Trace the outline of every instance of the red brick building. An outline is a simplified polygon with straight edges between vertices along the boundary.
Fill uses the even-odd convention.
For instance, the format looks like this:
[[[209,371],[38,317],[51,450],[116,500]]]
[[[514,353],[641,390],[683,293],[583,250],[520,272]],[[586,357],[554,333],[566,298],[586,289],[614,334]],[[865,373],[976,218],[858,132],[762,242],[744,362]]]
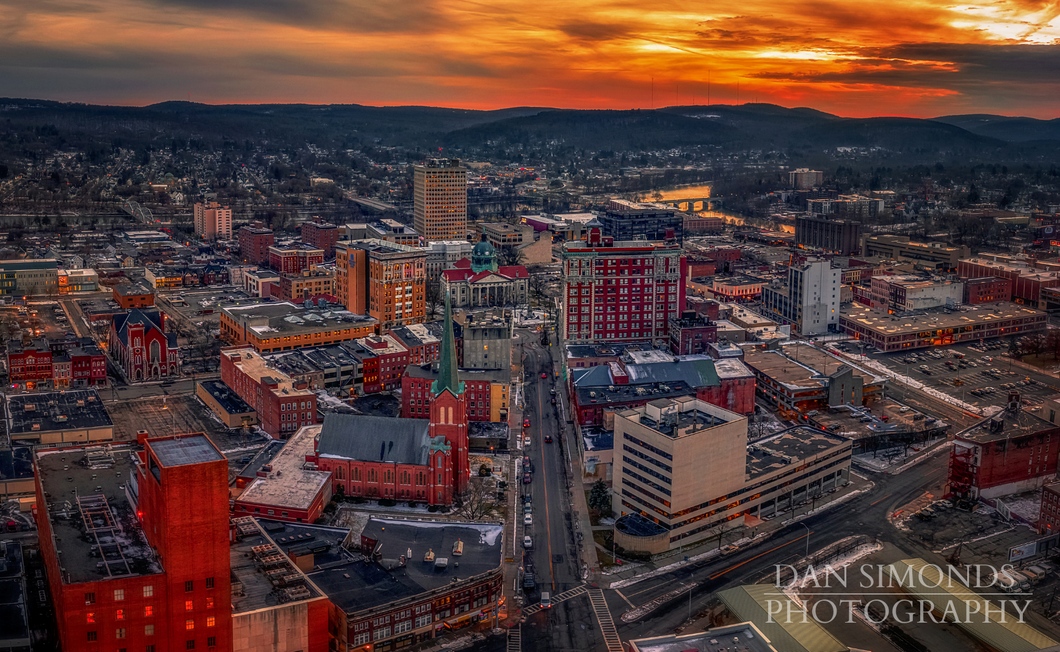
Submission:
[[[706,317],[701,316],[691,311],[684,311],[680,317],[671,318],[669,322],[669,343],[671,351],[676,355],[698,354],[707,352],[707,345],[717,341],[717,324]]]
[[[564,338],[571,343],[667,340],[669,319],[680,315],[684,308],[687,268],[680,244],[672,238],[661,244],[638,241],[616,242],[612,237],[603,235],[601,223],[595,219],[586,224],[587,240],[564,243],[561,256],[563,270]]]
[[[46,568],[61,646],[67,651],[142,650],[157,652],[232,649],[227,460],[204,434],[144,439],[141,446],[126,444],[98,447],[37,450],[34,457],[40,552]]]
[[[359,359],[362,367],[363,389],[365,394],[394,390],[401,386],[401,379],[410,361],[409,351],[401,342],[389,334],[380,336],[375,335],[357,339],[354,344],[347,347],[351,354]]]
[[[697,216],[696,217],[686,216],[683,222],[683,232],[685,235],[701,233],[716,233],[722,231],[725,223],[722,218],[715,216]]]
[[[662,351],[627,352],[619,361],[593,367],[572,374],[571,410],[580,425],[604,425],[606,412],[613,412],[646,404],[656,399],[692,396],[739,414],[753,414],[756,382],[752,371],[738,360],[680,359],[676,362],[674,356]]]
[[[264,227],[260,222],[253,225],[243,225],[238,232],[238,240],[242,259],[247,262],[258,265],[269,263],[269,248],[275,244],[275,237],[273,231]]]
[[[335,250],[335,244],[340,238],[342,230],[336,225],[328,223],[319,218],[313,218],[313,220],[302,223],[301,228],[301,238],[304,243],[323,250],[325,258],[333,258]]]
[[[306,464],[306,459],[315,456],[315,439],[322,429],[320,425],[303,427],[284,443],[282,449],[265,463],[260,465],[248,482],[236,485],[242,490],[235,498],[233,513],[234,517],[250,516],[288,522],[313,523],[322,515],[324,506],[331,500],[333,488],[330,472],[317,469]]]
[[[134,308],[146,308],[155,306],[155,297],[154,290],[146,286],[139,284],[125,284],[112,287],[113,299],[122,309],[127,310]]]
[[[424,324],[411,324],[393,329],[390,334],[403,344],[409,350],[409,365],[421,365],[428,364],[438,361],[440,350],[440,337],[433,331],[434,325]],[[458,353],[462,351],[459,340],[457,344]]]
[[[959,260],[957,274],[963,279],[978,279],[993,277],[1010,281],[1012,301],[1038,306],[1042,288],[1060,287],[1060,264],[1028,259],[1018,260],[1000,256],[994,256],[992,258],[982,257]]]
[[[295,243],[288,245],[279,246],[273,245],[268,248],[268,260],[270,268],[282,274],[300,274],[304,270],[311,270],[316,266],[323,263],[324,257],[324,250],[320,248],[301,243]]]
[[[1044,534],[1051,534],[1060,532],[1060,482],[1043,485],[1040,504],[1040,512],[1037,525],[1039,533]]]
[[[432,505],[451,504],[454,498],[465,490],[470,479],[467,400],[470,393],[459,377],[450,305],[446,299],[446,324],[437,378],[428,387],[424,387],[426,407],[419,418],[393,418],[329,413],[316,440],[316,452],[311,460],[320,470],[331,471],[334,492],[349,495],[424,501]]]
[[[122,368],[128,381],[135,382],[176,377],[180,375],[180,355],[176,335],[165,333],[165,316],[157,310],[134,309],[114,316],[109,335],[109,352],[116,364]]]
[[[990,498],[1037,489],[1056,476],[1060,444],[1060,427],[1022,410],[1019,392],[1010,392],[1008,403],[1005,410],[969,431],[956,437],[951,453],[949,471],[949,491],[954,495],[971,499]]]
[[[1012,300],[1012,283],[1010,279],[991,277],[964,279],[964,292],[963,303],[968,304],[973,304],[997,302],[1007,302]]]
[[[506,422],[509,411],[509,393],[510,373],[506,370],[476,370],[460,369],[459,375],[465,387],[467,420],[471,421],[498,422]],[[401,415],[406,418],[424,418],[429,412],[431,387],[438,377],[438,371],[428,365],[409,365],[401,381],[402,397]]]
[[[34,389],[41,385],[46,386],[52,381],[52,351],[48,341],[42,338],[23,345],[22,340],[14,339],[9,341],[6,346],[8,375],[10,383],[24,385],[26,389]]]
[[[308,389],[307,381],[295,381],[281,371],[268,366],[266,360],[249,345],[221,349],[221,380],[257,412],[261,429],[276,439],[287,439],[304,426],[317,424],[317,395]]]

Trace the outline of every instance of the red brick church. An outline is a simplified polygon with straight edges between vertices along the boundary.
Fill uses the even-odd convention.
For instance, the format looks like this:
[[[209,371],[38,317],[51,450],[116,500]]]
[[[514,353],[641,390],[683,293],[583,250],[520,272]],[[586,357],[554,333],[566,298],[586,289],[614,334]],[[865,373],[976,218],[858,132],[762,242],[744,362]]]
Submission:
[[[433,505],[448,505],[467,488],[470,476],[468,456],[468,425],[464,383],[459,380],[457,359],[450,301],[447,294],[445,328],[441,346],[438,377],[431,387],[428,419],[392,418],[331,413],[327,415],[315,443],[314,456],[306,461],[315,462],[320,470],[332,472],[333,491],[347,495],[410,501],[423,501]]]

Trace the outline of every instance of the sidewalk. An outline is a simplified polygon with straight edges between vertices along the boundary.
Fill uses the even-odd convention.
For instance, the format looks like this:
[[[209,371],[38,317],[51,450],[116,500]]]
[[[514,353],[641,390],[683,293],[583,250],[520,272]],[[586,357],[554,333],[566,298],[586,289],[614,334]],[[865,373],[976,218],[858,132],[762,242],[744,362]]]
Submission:
[[[726,555],[724,547],[735,545],[737,549],[752,543],[757,544],[769,538],[774,533],[792,523],[833,508],[873,488],[875,483],[851,473],[849,484],[826,496],[828,500],[823,502],[819,500],[815,509],[809,500],[796,506],[794,512],[782,512],[749,531],[745,530],[744,538],[722,544],[723,548],[719,549],[719,541],[713,540],[686,548],[671,551],[662,558],[647,562],[638,562],[631,568],[619,569],[602,577],[600,584],[609,588],[622,588],[650,578],[677,570],[690,564]]]

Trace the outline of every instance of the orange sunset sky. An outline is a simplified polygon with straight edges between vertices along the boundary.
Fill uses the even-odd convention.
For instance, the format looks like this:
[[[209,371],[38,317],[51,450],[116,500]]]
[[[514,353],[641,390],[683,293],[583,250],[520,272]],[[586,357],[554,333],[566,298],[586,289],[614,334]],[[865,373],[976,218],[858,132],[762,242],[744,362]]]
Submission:
[[[501,0],[490,2],[411,0],[0,0],[0,96],[133,105],[180,99],[208,103],[310,102],[314,103],[413,104],[484,108],[528,105],[575,108],[647,108],[656,106],[713,103],[736,103],[752,101],[811,107],[847,116],[898,115],[925,117],[961,113],[996,113],[1051,118],[1060,116],[1060,2],[977,0],[959,4],[918,0],[880,2],[817,0],[714,0],[710,2],[602,0]]]

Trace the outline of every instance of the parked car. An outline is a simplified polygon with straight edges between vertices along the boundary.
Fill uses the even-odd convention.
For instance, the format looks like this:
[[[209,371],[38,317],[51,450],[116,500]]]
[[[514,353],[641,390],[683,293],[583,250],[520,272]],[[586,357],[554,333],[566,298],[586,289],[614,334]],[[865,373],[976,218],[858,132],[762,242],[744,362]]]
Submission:
[[[523,545],[524,549],[532,549],[533,545],[532,543],[532,539],[530,535],[524,535],[523,541]]]
[[[523,425],[524,428],[526,428],[530,427],[530,422],[529,418],[524,418]]]
[[[533,525],[533,519],[532,514],[526,513],[528,514],[524,514],[524,526],[528,527]]]
[[[523,478],[523,483],[526,484],[530,484],[532,481],[532,475],[529,473],[524,473]]]

